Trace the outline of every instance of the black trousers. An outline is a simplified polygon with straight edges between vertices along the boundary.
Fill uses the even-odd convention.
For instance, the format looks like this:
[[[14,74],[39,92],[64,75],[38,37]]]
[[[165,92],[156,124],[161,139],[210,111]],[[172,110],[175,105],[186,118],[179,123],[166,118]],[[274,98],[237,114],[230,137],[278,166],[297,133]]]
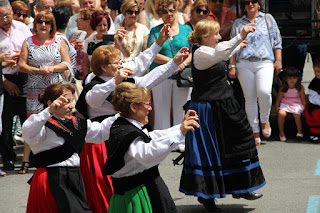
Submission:
[[[16,96],[10,96],[8,92],[4,89],[4,103],[2,117],[2,124],[3,128],[2,132],[0,136],[0,151],[3,161],[13,161],[15,157],[15,154],[13,150],[13,139],[12,135],[13,117],[18,114],[21,124],[27,119],[26,108],[26,97]],[[21,93],[23,93],[23,87],[25,86],[26,76],[18,74],[20,75],[5,75],[6,78],[17,85],[19,88]]]

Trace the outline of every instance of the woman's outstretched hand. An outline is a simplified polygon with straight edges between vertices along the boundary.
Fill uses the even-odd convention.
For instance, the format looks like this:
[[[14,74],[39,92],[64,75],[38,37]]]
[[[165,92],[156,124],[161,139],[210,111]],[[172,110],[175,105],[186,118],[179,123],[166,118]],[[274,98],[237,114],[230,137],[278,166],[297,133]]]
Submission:
[[[116,85],[120,84],[123,80],[127,80],[128,77],[132,75],[133,75],[133,70],[129,68],[120,68],[122,69],[118,69],[115,73],[113,78],[114,82]]]
[[[156,43],[160,46],[162,46],[165,41],[167,41],[170,35],[170,25],[168,24],[163,24],[165,25],[161,28],[158,39],[157,38]]]
[[[61,95],[60,94],[59,98],[58,98],[51,103],[51,105],[49,102],[49,112],[51,115],[57,112],[58,111],[64,106],[70,103],[70,100],[66,97],[67,95],[67,93],[65,93]]]
[[[247,36],[249,33],[253,33],[255,30],[254,24],[252,23],[245,25],[243,28],[242,32],[240,34],[241,38],[244,40]]]
[[[187,135],[185,134],[190,130],[194,132],[196,130],[193,128],[199,128],[199,125],[197,121],[198,120],[198,116],[196,112],[197,111],[192,110],[188,110],[184,118],[184,119],[181,124],[180,129],[183,135]]]

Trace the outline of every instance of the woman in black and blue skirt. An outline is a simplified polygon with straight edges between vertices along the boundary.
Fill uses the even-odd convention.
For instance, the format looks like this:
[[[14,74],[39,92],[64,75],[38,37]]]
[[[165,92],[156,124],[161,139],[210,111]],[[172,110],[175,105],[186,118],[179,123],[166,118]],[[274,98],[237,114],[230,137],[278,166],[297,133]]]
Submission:
[[[180,183],[180,191],[188,195],[193,195],[198,197],[198,201],[204,205],[208,211],[219,211],[215,204],[214,198],[221,198],[226,197],[226,194],[232,194],[234,198],[244,198],[250,200],[259,199],[262,195],[253,192],[265,184],[265,180],[260,165],[252,130],[249,124],[245,113],[240,107],[233,95],[232,87],[227,80],[226,64],[224,60],[227,60],[241,48],[245,48],[248,44],[244,40],[248,33],[252,32],[256,29],[250,25],[246,25],[241,33],[230,41],[218,43],[221,39],[219,32],[220,28],[219,24],[214,21],[202,20],[195,25],[195,30],[189,36],[189,44],[195,44],[192,48],[192,72],[194,85],[192,93],[191,101],[188,108],[196,111],[199,117],[199,121],[200,128],[195,130],[195,132],[188,132],[186,136],[186,143],[185,160]]]

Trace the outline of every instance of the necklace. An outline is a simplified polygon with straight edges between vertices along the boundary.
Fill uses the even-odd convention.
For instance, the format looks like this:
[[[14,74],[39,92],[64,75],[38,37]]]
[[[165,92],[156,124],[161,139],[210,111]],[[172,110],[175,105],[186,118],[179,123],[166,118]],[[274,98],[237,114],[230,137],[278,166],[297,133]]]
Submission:
[[[135,23],[133,30],[133,36],[131,40],[132,40],[131,44],[130,45],[130,40],[128,35],[127,34],[125,35],[126,41],[126,45],[128,52],[129,50],[130,55],[132,54],[135,48],[136,42],[136,25]],[[121,23],[122,27],[125,27],[124,21]]]

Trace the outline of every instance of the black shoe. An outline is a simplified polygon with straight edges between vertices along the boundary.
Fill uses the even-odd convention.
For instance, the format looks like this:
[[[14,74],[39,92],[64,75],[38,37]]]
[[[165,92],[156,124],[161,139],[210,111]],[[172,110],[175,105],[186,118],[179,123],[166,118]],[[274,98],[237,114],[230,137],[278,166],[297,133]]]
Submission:
[[[215,200],[213,199],[205,199],[201,197],[198,197],[198,202],[202,204],[203,204],[207,211],[212,212],[223,212],[222,209],[218,208],[215,203]]]
[[[3,170],[14,170],[15,167],[12,161],[4,161],[3,164]]]
[[[238,199],[243,198],[249,200],[255,200],[260,198],[264,195],[263,194],[252,192],[248,192],[250,193],[239,194],[235,194],[231,195],[234,196],[232,197]]]

